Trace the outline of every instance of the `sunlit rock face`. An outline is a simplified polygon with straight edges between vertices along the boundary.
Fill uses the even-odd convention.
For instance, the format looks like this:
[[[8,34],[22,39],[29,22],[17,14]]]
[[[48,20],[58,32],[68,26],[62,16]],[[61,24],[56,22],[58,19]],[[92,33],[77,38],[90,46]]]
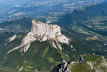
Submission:
[[[9,37],[8,42],[11,42],[15,40],[17,36],[15,35],[17,34],[13,35],[12,37]]]
[[[33,20],[32,22],[33,26],[32,24],[32,28],[31,32],[36,36],[42,37],[40,39],[43,41],[47,40],[48,38],[48,40],[53,39],[60,35],[61,35],[61,30],[60,26],[56,25],[54,25],[50,24],[50,25],[45,23],[41,23],[43,22]]]
[[[61,27],[55,24],[49,24],[41,22],[36,20],[32,20],[32,27],[31,31],[27,33],[27,35],[23,38],[22,42],[18,47],[14,48],[7,53],[9,53],[20,48],[22,48],[20,49],[24,52],[27,52],[32,42],[36,41],[37,40],[41,42],[49,40],[49,42],[50,40],[54,48],[59,48],[61,51],[62,48],[60,44],[61,43],[69,44],[70,39],[66,37],[66,36],[61,33]]]

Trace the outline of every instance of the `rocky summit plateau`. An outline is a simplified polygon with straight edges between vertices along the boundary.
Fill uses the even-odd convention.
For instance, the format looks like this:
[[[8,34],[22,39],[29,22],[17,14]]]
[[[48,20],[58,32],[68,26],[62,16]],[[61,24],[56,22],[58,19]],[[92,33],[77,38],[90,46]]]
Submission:
[[[21,43],[18,47],[14,48],[7,53],[9,53],[20,48],[22,48],[23,52],[27,52],[30,47],[31,43],[37,40],[38,41],[42,42],[47,41],[51,41],[53,47],[56,48],[60,48],[58,49],[62,50],[62,48],[60,44],[61,43],[69,44],[70,43],[70,39],[66,37],[66,36],[61,33],[61,27],[57,25],[53,24],[54,25],[45,23],[39,21],[33,20],[32,21],[32,26],[31,31],[27,33],[27,35],[23,38]],[[17,36],[16,35],[12,37],[11,37],[10,41],[15,40],[13,39]]]

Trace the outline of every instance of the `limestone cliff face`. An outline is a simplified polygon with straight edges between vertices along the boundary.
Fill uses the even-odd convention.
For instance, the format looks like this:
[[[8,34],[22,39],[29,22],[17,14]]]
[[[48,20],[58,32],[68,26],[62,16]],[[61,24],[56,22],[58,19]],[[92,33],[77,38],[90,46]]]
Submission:
[[[32,42],[36,41],[37,40],[41,42],[49,40],[51,41],[54,48],[57,48],[62,49],[61,45],[59,44],[62,43],[69,44],[70,39],[66,37],[66,36],[61,33],[61,27],[55,24],[49,24],[34,20],[32,20],[32,27],[31,31],[27,33],[27,35],[23,38],[22,42],[18,47],[14,48],[7,53],[9,53],[17,49],[21,48],[23,52],[27,52]]]

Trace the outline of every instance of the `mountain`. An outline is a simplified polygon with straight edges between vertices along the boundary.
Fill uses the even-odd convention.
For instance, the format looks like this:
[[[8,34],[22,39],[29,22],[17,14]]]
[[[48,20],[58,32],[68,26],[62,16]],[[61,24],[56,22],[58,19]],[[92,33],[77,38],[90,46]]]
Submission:
[[[3,1],[0,1],[0,6],[1,4],[0,10],[1,8],[0,15],[0,22],[3,22],[7,20],[12,18],[17,17],[17,13],[20,17],[20,15],[24,16],[22,15],[26,16],[24,15],[28,16],[33,17],[45,16],[50,15],[56,15],[56,13],[58,13],[57,15],[59,16],[58,14],[60,14],[60,15],[64,13],[70,13],[76,9],[80,9],[86,6],[89,6],[98,4],[104,2],[104,0],[99,0],[101,1],[95,0],[83,0],[85,1],[81,0],[75,0],[77,1],[71,0],[64,0],[60,1],[62,0],[57,0],[57,2],[54,0],[55,1],[49,0],[45,1],[41,0],[37,1],[33,0],[28,0],[24,1],[24,0],[15,1],[11,0],[5,1],[1,0]]]
[[[89,7],[81,11],[74,11],[74,13],[72,15],[73,22],[77,22],[78,26],[79,24],[85,28],[89,29],[91,31],[98,33],[102,35],[106,35],[107,31],[106,33],[107,29],[106,28],[106,24],[107,18],[106,20],[107,14],[107,10],[106,5],[107,7],[107,2],[104,2],[104,3],[96,5],[96,6]],[[104,27],[105,25],[105,29]]]
[[[106,57],[106,50],[107,36],[106,38],[107,31],[106,27],[107,27],[106,23],[107,19],[106,18],[107,14],[106,10],[107,11],[106,5],[107,7],[107,2],[105,2],[94,6],[86,7],[81,10],[74,10],[73,13],[69,14],[66,14],[58,18],[59,19],[55,22],[53,22],[59,25],[65,30],[62,31],[66,31],[64,33],[69,36],[73,38],[71,39],[74,39],[74,46],[76,42],[77,47],[78,46],[77,48],[80,53],[94,53],[100,55],[105,55]]]
[[[27,34],[22,40],[21,46],[20,44],[18,47],[14,48],[7,53],[13,52],[13,51],[21,48],[23,52],[27,52],[30,47],[32,43],[32,42],[37,41],[43,42],[46,41],[51,41],[52,42],[52,46],[56,48],[57,49],[58,47],[61,51],[62,49],[62,48],[60,44],[61,43],[69,44],[70,40],[70,39],[66,37],[66,36],[61,33],[61,29],[60,26],[53,24],[54,25],[45,23],[35,20],[32,20],[32,26],[31,31],[27,33]]]

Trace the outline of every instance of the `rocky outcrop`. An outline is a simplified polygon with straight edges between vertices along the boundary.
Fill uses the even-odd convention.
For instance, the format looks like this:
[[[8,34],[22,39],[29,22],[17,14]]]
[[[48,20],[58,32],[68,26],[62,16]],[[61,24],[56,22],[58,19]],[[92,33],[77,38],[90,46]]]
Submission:
[[[16,35],[16,34],[8,38],[8,42],[11,42],[15,40],[17,36]]]
[[[69,44],[70,39],[66,37],[66,36],[61,33],[61,27],[55,24],[49,24],[41,22],[36,20],[32,20],[32,27],[31,31],[27,33],[27,34],[23,39],[21,44],[17,47],[16,47],[9,51],[7,52],[9,53],[20,48],[22,48],[20,49],[24,52],[27,52],[32,42],[33,42],[37,40],[41,42],[49,40],[49,42],[50,40],[54,48],[59,48],[61,51],[62,48],[60,44],[61,43]]]

